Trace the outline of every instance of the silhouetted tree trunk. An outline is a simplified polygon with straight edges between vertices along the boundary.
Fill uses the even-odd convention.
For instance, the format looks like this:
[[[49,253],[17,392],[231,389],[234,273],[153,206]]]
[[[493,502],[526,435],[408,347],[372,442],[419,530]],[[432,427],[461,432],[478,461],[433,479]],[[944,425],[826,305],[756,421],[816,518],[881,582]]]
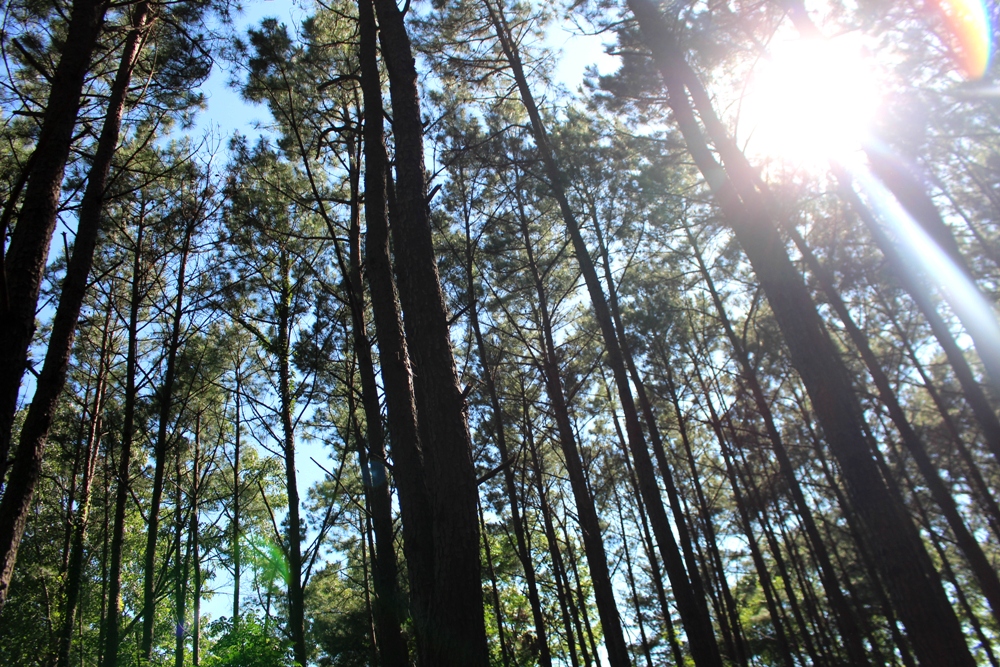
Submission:
[[[801,278],[789,259],[768,210],[769,196],[761,192],[751,165],[726,133],[698,79],[685,58],[658,7],[650,0],[628,0],[629,7],[638,20],[644,42],[651,51],[668,94],[668,102],[694,161],[711,186],[727,223],[733,230],[760,281],[787,344],[791,359],[806,387],[830,447],[840,463],[852,499],[877,555],[876,562],[884,575],[889,592],[921,661],[929,666],[949,663],[965,667],[974,664],[957,618],[911,519],[879,474],[864,433],[862,413],[847,370],[830,339]],[[690,93],[698,106],[698,112],[726,166],[719,164],[708,147],[691,105]]]
[[[381,77],[377,60],[375,15],[370,0],[359,0],[360,60],[365,117],[364,124],[364,194],[366,229],[366,274],[372,297],[372,309],[386,401],[391,451],[394,463],[394,476],[398,490],[418,660],[423,667],[432,667],[429,631],[431,597],[434,586],[433,520],[426,468],[418,427],[412,374],[399,308],[399,299],[390,263],[388,221],[389,169],[383,133],[383,113]]]
[[[147,534],[143,576],[142,631],[140,653],[145,662],[151,660],[155,617],[156,593],[156,546],[158,538],[160,507],[162,501],[168,442],[168,424],[170,420],[176,371],[176,359],[179,350],[187,263],[191,240],[196,222],[193,212],[187,212],[192,216],[186,226],[178,260],[177,287],[169,339],[166,350],[166,365],[163,383],[158,392],[159,412],[157,437],[154,446],[154,468],[150,507],[147,513]]]
[[[484,338],[480,321],[475,276],[475,250],[473,244],[469,216],[465,217],[465,266],[469,303],[469,316],[482,368],[482,377],[490,402],[492,412],[494,436],[503,468],[504,484],[514,530],[518,557],[525,575],[529,603],[531,607],[537,640],[539,663],[541,667],[551,667],[551,657],[547,641],[547,635],[538,592],[534,565],[526,543],[525,533],[515,479],[514,462],[507,444],[504,416],[496,381],[499,359],[493,359]]]
[[[128,86],[148,14],[148,4],[144,2],[133,8],[133,21],[110,93],[106,114],[78,217],[78,229],[49,336],[49,344],[30,407],[21,431],[18,454],[0,505],[0,613],[6,601],[8,589],[59,397],[62,392],[97,241],[106,185],[118,139]],[[53,151],[36,161],[27,185],[26,200],[10,242],[6,265],[0,268],[7,272],[10,307],[0,331],[0,441],[0,482],[8,453],[11,426],[28,347],[34,332],[36,302],[59,201],[61,182],[86,65],[103,18],[104,5],[80,0],[74,6],[68,40],[55,78],[50,103],[57,106],[46,110],[46,122],[51,118],[52,130],[43,129],[37,150]],[[83,57],[87,62],[67,64],[64,69],[63,61]],[[58,90],[63,81],[68,90]],[[50,178],[48,187],[39,183]]]
[[[116,667],[118,661],[119,633],[122,606],[121,587],[124,536],[127,504],[129,499],[131,454],[135,430],[137,355],[139,313],[143,291],[143,279],[142,244],[144,229],[144,220],[140,217],[135,239],[128,330],[125,397],[117,482],[113,531],[111,545],[105,640],[102,667]],[[140,215],[145,216],[145,202]]]
[[[46,266],[50,242],[55,228],[65,167],[71,146],[85,80],[109,4],[104,0],[75,0],[70,11],[68,27],[57,67],[54,72],[42,122],[24,189],[24,199],[5,256],[0,248],[0,356],[0,481],[2,481],[11,441],[13,421],[22,376],[26,368],[28,349],[35,331],[37,301]],[[5,599],[9,578],[0,578],[0,610]],[[8,231],[5,227],[0,232],[0,238],[5,237]],[[137,6],[136,15],[144,11]],[[98,194],[103,194],[103,181]]]
[[[69,667],[72,640],[82,586],[84,553],[91,503],[92,488],[100,446],[110,353],[111,321],[113,301],[109,298],[102,334],[101,346],[98,356],[98,368],[84,454],[83,479],[73,523],[72,543],[67,565],[65,596],[65,602],[59,639],[57,667]]]
[[[525,212],[519,210],[519,222],[529,270],[537,299],[536,318],[541,340],[542,358],[539,362],[553,418],[556,422],[558,437],[571,487],[594,589],[595,599],[601,619],[611,667],[623,667],[631,664],[615,598],[600,523],[593,497],[588,487],[576,437],[566,401],[557,358],[547,294],[541,272],[535,260],[532,241]]]
[[[542,479],[542,470],[534,439],[533,426],[529,415],[528,402],[522,385],[522,426],[526,447],[532,458],[533,478],[539,498],[539,507],[542,517],[546,540],[552,561],[552,571],[564,627],[572,667],[580,667],[569,605],[569,594],[564,585],[564,567],[552,521],[551,511],[548,501],[546,489]]]
[[[607,364],[611,367],[625,420],[627,437],[641,491],[673,590],[696,663],[701,667],[721,667],[721,659],[705,600],[693,587],[691,577],[697,577],[697,572],[687,572],[663,506],[653,467],[632,393],[622,351],[599,279],[564,189],[564,177],[549,143],[543,122],[530,89],[515,45],[510,37],[502,9],[496,11],[487,0],[485,4],[529,118],[551,192],[558,204],[591,298],[593,309],[605,343]],[[608,649],[613,664],[626,664],[629,658],[626,647],[609,644]]]

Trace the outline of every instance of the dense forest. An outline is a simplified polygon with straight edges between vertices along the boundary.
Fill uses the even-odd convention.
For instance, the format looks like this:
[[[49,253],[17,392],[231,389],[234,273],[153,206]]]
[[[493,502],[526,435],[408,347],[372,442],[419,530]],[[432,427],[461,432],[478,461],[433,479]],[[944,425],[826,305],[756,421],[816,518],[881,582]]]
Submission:
[[[301,0],[302,22],[265,19],[248,27],[230,0],[4,0],[0,55],[0,663],[13,666],[420,667],[1000,666],[1000,91],[990,59],[1000,8],[977,0],[690,0],[581,0],[553,5],[523,0]],[[206,79],[218,70],[267,121],[234,136],[198,135]],[[613,68],[588,68],[581,86],[561,78],[558,38],[569,29],[604,47]]]

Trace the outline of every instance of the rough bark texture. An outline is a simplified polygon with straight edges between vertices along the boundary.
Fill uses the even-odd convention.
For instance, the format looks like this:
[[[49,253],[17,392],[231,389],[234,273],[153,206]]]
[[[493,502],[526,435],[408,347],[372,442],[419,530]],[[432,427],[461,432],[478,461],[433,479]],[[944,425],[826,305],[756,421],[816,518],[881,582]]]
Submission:
[[[433,530],[424,460],[417,425],[417,416],[409,358],[398,305],[399,300],[390,262],[388,223],[388,163],[384,139],[382,89],[377,59],[375,18],[370,0],[359,0],[361,73],[365,114],[364,131],[366,247],[366,274],[372,297],[372,309],[385,394],[394,477],[398,489],[405,556],[410,585],[411,611],[416,629],[416,645],[419,664],[428,665],[425,626],[433,587]]]
[[[408,348],[412,364],[416,405],[433,521],[433,587],[426,622],[419,625],[425,635],[427,664],[478,667],[488,665],[479,556],[478,492],[464,402],[452,353],[446,309],[439,279],[432,240],[424,169],[423,134],[415,64],[402,13],[393,0],[374,0],[379,23],[382,51],[389,77],[396,156],[396,202],[392,227],[398,284]]]
[[[55,228],[63,177],[79,109],[84,82],[103,23],[107,4],[104,0],[74,0],[66,39],[53,79],[24,192],[24,202],[19,213],[2,266],[6,292],[0,300],[0,468],[7,459],[12,435],[11,431],[22,377],[26,367],[28,349],[34,334],[37,300],[46,265],[50,242]],[[0,608],[6,590],[0,582]]]
[[[375,368],[367,331],[361,261],[359,170],[352,162],[351,186],[352,190],[351,226],[349,232],[348,300],[351,313],[354,348],[357,356],[366,429],[366,443],[359,443],[363,477],[375,540],[372,573],[374,589],[373,615],[381,664],[387,667],[402,667],[409,664],[407,647],[401,629],[405,608],[398,585],[398,569],[395,551],[390,489],[386,472],[385,433],[383,427]],[[362,3],[359,8],[364,24],[360,33],[366,49],[374,49],[375,37],[371,4]]]

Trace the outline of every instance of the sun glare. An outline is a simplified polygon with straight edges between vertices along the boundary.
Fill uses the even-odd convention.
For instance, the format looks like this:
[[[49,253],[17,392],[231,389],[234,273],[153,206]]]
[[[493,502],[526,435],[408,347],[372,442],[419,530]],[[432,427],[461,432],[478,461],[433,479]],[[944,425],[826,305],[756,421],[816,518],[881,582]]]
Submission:
[[[738,136],[750,153],[803,168],[820,167],[832,158],[841,158],[859,149],[878,108],[879,94],[872,58],[865,58],[861,47],[846,37],[832,39],[792,39],[773,43],[768,54],[757,63],[750,77],[739,110]]]

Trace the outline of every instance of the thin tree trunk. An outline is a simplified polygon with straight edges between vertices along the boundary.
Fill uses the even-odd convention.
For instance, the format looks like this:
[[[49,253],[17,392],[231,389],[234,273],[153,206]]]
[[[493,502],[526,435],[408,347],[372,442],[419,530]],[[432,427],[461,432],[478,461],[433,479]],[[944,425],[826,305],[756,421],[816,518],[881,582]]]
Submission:
[[[543,122],[527,81],[516,46],[511,39],[502,10],[495,10],[488,0],[484,0],[499,41],[509,64],[523,104],[530,119],[533,135],[543,163],[551,192],[558,204],[591,298],[592,306],[605,343],[607,364],[611,367],[625,420],[626,433],[641,491],[673,590],[696,664],[700,667],[721,667],[722,663],[709,613],[704,598],[693,584],[697,571],[687,572],[669,523],[663,504],[630,385],[622,350],[598,276],[564,189],[565,179],[549,143]],[[627,664],[628,654],[623,642],[621,646],[607,646],[613,664]]]
[[[803,527],[816,555],[821,579],[849,658],[853,664],[862,665],[868,662],[862,642],[861,633],[847,600],[844,596],[825,545],[815,524],[812,513],[799,484],[795,470],[774,420],[771,410],[743,344],[734,330],[706,265],[694,234],[686,227],[687,235],[700,271],[724,329],[743,372],[743,377],[750,389],[758,412],[762,418],[770,444],[802,521]]]
[[[684,664],[683,652],[677,639],[665,590],[659,562],[656,555],[655,547],[648,523],[646,512],[631,463],[629,459],[627,443],[616,412],[612,411],[612,417],[620,449],[640,519],[645,554],[651,570],[651,577],[656,593],[675,664],[679,666]],[[611,389],[605,383],[605,387],[609,402],[611,403]]]
[[[610,574],[598,515],[592,495],[588,487],[578,445],[567,405],[559,369],[547,296],[540,269],[536,263],[525,211],[521,210],[519,215],[521,232],[531,278],[534,284],[537,301],[536,316],[541,336],[542,358],[539,362],[552,414],[557,426],[558,439],[569,479],[594,589],[595,599],[602,622],[609,661],[612,667],[626,666],[631,662],[622,628]]]
[[[622,545],[625,562],[625,572],[630,591],[640,636],[640,646],[648,667],[653,667],[653,661],[649,642],[646,633],[642,610],[635,579],[632,559],[628,544],[629,537],[626,531],[620,496],[616,492],[615,499],[622,539]]]
[[[147,662],[151,660],[155,620],[157,565],[156,545],[158,537],[160,508],[163,492],[168,442],[168,424],[170,420],[176,372],[176,360],[180,345],[180,341],[186,269],[191,240],[196,222],[193,216],[186,226],[179,258],[176,293],[169,340],[167,344],[166,365],[163,383],[158,392],[159,412],[157,436],[154,447],[154,468],[150,507],[147,514],[146,547],[143,572],[142,635],[140,650],[142,658]]]
[[[981,428],[987,445],[997,462],[1000,462],[1000,422],[982,387],[977,381],[966,358],[954,339],[953,335],[913,270],[902,258],[875,218],[851,187],[849,176],[839,169],[837,173],[840,183],[840,192],[865,224],[873,238],[904,288],[924,315],[931,330],[945,354],[959,382],[966,400]]]
[[[238,361],[235,370],[236,381],[235,392],[234,427],[234,450],[232,463],[233,481],[233,505],[230,529],[231,533],[231,555],[233,566],[233,591],[232,624],[234,629],[239,628],[240,614],[241,556],[241,455],[241,422],[242,372]]]
[[[184,667],[186,640],[188,629],[186,621],[187,611],[187,589],[192,545],[188,540],[183,558],[181,557],[182,541],[186,522],[183,509],[183,482],[182,449],[178,446],[176,450],[175,471],[176,481],[174,509],[175,513],[174,540],[173,550],[175,555],[174,625],[175,637],[175,667]],[[200,429],[200,413],[196,417],[196,440]],[[197,482],[192,478],[191,486]]]
[[[201,478],[201,452],[200,427],[195,437],[192,467],[191,509],[189,532],[189,541],[191,545],[191,553],[193,574],[192,597],[192,667],[199,667],[200,661],[201,606],[202,580],[200,545],[200,526]]]
[[[501,659],[504,667],[509,667],[511,663],[510,651],[504,623],[503,611],[500,598],[498,583],[484,517],[481,505],[479,509],[480,527],[484,552],[486,556],[487,574],[490,580],[492,596],[492,603],[497,624],[498,638],[501,654]]]
[[[110,346],[113,301],[109,298],[102,334],[94,399],[92,405],[88,429],[86,449],[84,455],[84,475],[80,497],[73,527],[73,539],[67,565],[66,597],[59,640],[57,667],[69,667],[72,639],[80,598],[83,576],[83,559],[90,512],[93,479],[99,454],[105,397],[107,388],[108,359]]]
[[[278,336],[275,347],[277,353],[279,405],[286,489],[288,508],[286,547],[289,568],[287,597],[289,610],[288,627],[295,661],[303,667],[307,665],[308,653],[305,636],[304,603],[302,583],[302,568],[300,503],[295,462],[296,446],[292,412],[294,408],[292,392],[291,364],[291,261],[286,251],[282,250],[279,257],[279,266],[281,286],[277,308],[277,330]]]
[[[527,449],[531,455],[534,473],[534,480],[539,499],[539,506],[542,516],[545,535],[552,561],[553,577],[563,619],[564,629],[572,667],[580,667],[569,608],[569,594],[563,583],[564,578],[563,574],[564,568],[561,554],[558,548],[545,487],[542,480],[542,470],[534,439],[532,424],[529,414],[527,398],[522,387],[522,407],[523,415],[522,422]]]
[[[525,575],[529,603],[531,607],[539,651],[539,667],[551,667],[551,659],[533,563],[527,547],[515,479],[513,460],[508,448],[503,411],[495,378],[499,370],[499,360],[492,358],[484,338],[480,321],[474,271],[474,253],[469,216],[465,217],[465,265],[469,299],[469,319],[475,339],[482,369],[482,376],[490,402],[492,412],[494,436],[503,468],[504,484],[515,534],[517,553]]]
[[[142,240],[144,229],[144,221],[140,219],[135,241],[128,333],[125,399],[115,505],[114,523],[110,559],[105,642],[102,667],[116,667],[118,660],[119,636],[122,605],[121,592],[124,536],[127,504],[129,499],[131,453],[135,431],[138,320],[143,283],[141,272],[144,268],[142,260]]]

